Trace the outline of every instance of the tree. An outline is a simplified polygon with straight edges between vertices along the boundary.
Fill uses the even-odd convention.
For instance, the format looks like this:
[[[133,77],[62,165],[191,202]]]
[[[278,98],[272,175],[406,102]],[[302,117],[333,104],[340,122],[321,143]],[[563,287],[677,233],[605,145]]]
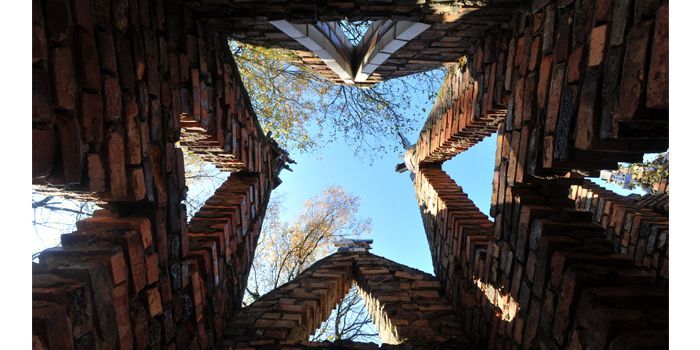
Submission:
[[[293,221],[284,221],[281,217],[281,197],[274,194],[269,201],[247,289],[251,301],[293,279],[319,259],[331,253],[333,240],[370,233],[371,220],[357,217],[359,206],[359,198],[347,193],[339,186],[332,186],[305,202],[301,213]]]
[[[267,48],[231,41],[230,46],[264,132],[270,132],[283,148],[307,152],[317,149],[323,143],[342,138],[357,156],[367,156],[370,160],[389,151],[400,152],[398,133],[408,134],[417,127],[417,122],[423,118],[426,110],[416,99],[417,95],[429,96],[429,101],[436,95],[444,76],[444,70],[440,69],[416,74],[379,83],[367,88],[335,84],[325,79],[305,66],[293,64],[294,54],[289,50]],[[363,33],[361,26],[346,25],[351,39]]]
[[[332,186],[306,201],[300,214],[291,221],[282,220],[281,196],[273,195],[269,202],[248,282],[244,304],[250,304],[266,293],[292,280],[319,259],[331,253],[333,240],[364,235],[370,232],[371,220],[358,217],[359,198],[344,191],[341,187]],[[355,286],[347,297],[343,299],[329,320],[325,322],[315,335],[314,339],[344,340],[375,335],[366,326],[372,322],[364,308],[364,304]]]
[[[633,189],[639,187],[650,194],[655,192],[654,186],[661,183],[663,181],[668,181],[669,177],[669,156],[668,152],[658,154],[652,161],[645,161],[641,163],[621,164],[618,171],[631,173],[631,181],[623,187],[629,189]]]
[[[94,210],[98,209],[97,202],[82,199],[72,198],[63,198],[58,195],[51,195],[32,191],[32,225],[34,230],[33,253],[33,259],[44,249],[60,245],[60,235],[64,233],[69,233],[75,230],[75,223],[80,220],[91,216]]]
[[[184,203],[186,208],[188,222],[219,187],[226,181],[231,172],[222,171],[213,164],[204,160],[186,147],[182,147],[183,155],[185,180],[188,190]]]
[[[346,297],[342,299],[339,304],[328,319],[323,323],[312,337],[312,341],[328,341],[347,340],[367,342],[378,342],[378,334],[373,326],[373,321],[366,308],[364,301],[361,296],[357,285],[354,283]]]

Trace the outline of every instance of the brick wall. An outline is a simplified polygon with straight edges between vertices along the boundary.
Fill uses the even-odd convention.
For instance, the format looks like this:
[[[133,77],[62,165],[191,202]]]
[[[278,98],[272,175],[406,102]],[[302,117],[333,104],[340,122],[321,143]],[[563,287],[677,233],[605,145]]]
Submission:
[[[494,94],[496,70],[488,68],[486,74],[480,73],[474,78],[465,65],[449,70],[444,82],[439,91],[436,101],[420,134],[416,147],[416,163],[421,162],[429,163],[446,161],[477,143],[497,130],[498,123],[502,121],[506,111],[492,104],[492,99],[482,98],[480,94]]]
[[[383,342],[390,344],[401,344],[398,348],[427,349],[437,344],[446,349],[462,349],[466,346],[460,320],[455,315],[452,308],[441,295],[439,283],[433,276],[369,253],[344,253],[338,252],[318,261],[293,280],[264,295],[233,318],[225,332],[226,337],[220,345],[224,348],[238,348],[262,346],[304,344],[313,347],[314,343],[304,343],[330,315],[333,309],[348,292],[353,281],[357,283],[361,294],[376,325]]]
[[[474,284],[474,279],[482,276],[487,253],[489,238],[493,235],[494,225],[474,204],[454,181],[439,168],[424,167],[416,174],[415,187],[424,226],[427,235],[436,276],[443,286],[447,297],[452,303],[454,309],[458,310],[471,336],[477,343],[485,338],[488,313],[484,314],[477,303],[481,294]]]
[[[103,348],[210,348],[222,336],[223,322],[239,307],[270,191],[280,183],[278,175],[288,159],[285,152],[262,133],[224,37],[205,20],[196,18],[189,10],[172,1],[33,1],[33,179],[35,189],[100,200],[103,209],[96,211],[93,217],[77,223],[77,231],[61,236],[62,246],[42,251],[33,272],[33,345],[38,348],[62,349]],[[176,144],[181,138],[193,151],[227,171],[235,171],[187,225],[183,200],[187,194],[182,151]],[[229,168],[221,165],[233,163],[237,166]]]
[[[601,187],[588,180],[584,180],[578,185],[572,185],[569,197],[575,201],[577,209],[588,211],[593,214],[592,221],[604,228],[607,239],[613,242],[616,251],[627,255],[635,260],[636,265],[648,268],[655,272],[656,284],[668,288],[669,270],[669,228],[668,211],[665,215],[645,206],[650,205],[653,209],[653,204],[668,198],[668,194],[654,195],[649,195],[639,200],[623,197]]]
[[[633,203],[620,203],[613,219],[621,235],[631,235],[633,221],[658,224],[651,248],[636,256],[624,254],[618,234],[606,235],[607,224],[603,225],[568,197],[571,186],[581,184],[580,174],[616,168],[619,161],[640,161],[644,152],[664,152],[668,145],[667,34],[667,2],[602,1],[533,1],[531,7],[512,18],[511,23],[492,28],[466,58],[472,88],[457,89],[461,99],[477,96],[475,105],[508,110],[498,129],[491,212],[496,221],[490,230],[484,230],[488,222],[440,167],[441,163],[468,147],[453,147],[455,120],[467,120],[473,108],[446,115],[448,120],[429,119],[418,141],[420,161],[415,180],[416,191],[437,274],[449,300],[464,313],[466,333],[484,338],[490,348],[537,347],[543,348],[578,347],[602,348],[621,344],[663,346],[668,342],[668,289],[663,275],[665,238],[657,246],[665,222]],[[462,134],[484,133],[482,126],[455,123]],[[470,218],[468,225],[451,224],[460,216]],[[445,103],[438,100],[435,110],[440,110]]]
[[[578,174],[616,168],[619,161],[639,161],[644,152],[664,152],[668,146],[668,1],[534,0],[515,14],[511,5],[433,19],[455,23],[456,27],[435,22],[433,37],[421,38],[434,47],[419,52],[466,55],[464,64],[449,77],[417,143],[419,165],[415,185],[438,278],[447,300],[464,320],[466,334],[493,347],[569,347],[664,346],[668,340],[667,247],[666,218],[615,197],[598,194],[596,208],[568,198],[572,185],[581,185]],[[33,344],[38,348],[208,348],[227,335],[222,325],[239,303],[269,191],[280,182],[276,176],[289,158],[261,133],[221,30],[231,34],[230,13],[210,4],[188,9],[173,1],[70,0],[42,2],[33,0],[33,49],[32,172],[36,189],[51,189],[102,200],[105,208],[77,225],[76,232],[62,236],[62,246],[42,252],[33,272]],[[441,163],[493,132],[498,127],[498,142],[490,222],[439,168]],[[182,202],[186,192],[182,151],[175,145],[181,138],[194,152],[225,170],[238,170],[187,225]],[[382,67],[402,73],[426,68],[420,57],[399,56]],[[411,9],[391,6],[364,10],[409,13]],[[599,224],[593,214],[577,208],[605,213]],[[206,18],[216,13],[221,15],[214,23]],[[397,331],[401,323],[388,317]],[[235,25],[255,25],[242,20]]]
[[[369,84],[428,70],[454,63],[467,52],[474,38],[481,37],[494,24],[507,21],[513,12],[526,1],[513,1],[506,3],[488,1],[472,2],[449,1],[435,2],[409,2],[398,0],[387,0],[379,2],[332,0],[309,4],[298,1],[260,0],[255,3],[241,2],[209,2],[196,4],[196,14],[206,17],[216,17],[217,23],[237,40],[267,47],[282,47],[292,50],[295,61],[309,68],[334,83],[343,83],[335,73],[308,49],[273,26],[268,21],[282,19],[295,23],[310,23],[314,18],[320,21],[359,20],[401,20],[425,23],[432,26],[391,55],[367,80]]]
[[[224,36],[215,31],[206,21],[195,19],[190,11],[169,1],[142,4],[126,1],[115,2],[113,9],[94,1],[66,0],[40,6],[40,1],[34,1],[33,96],[33,164],[34,184],[67,187],[74,191],[96,192],[99,198],[118,201],[154,200],[154,189],[157,185],[160,159],[165,158],[166,171],[173,169],[179,151],[174,145],[180,138],[180,115],[186,115],[185,126],[190,126],[193,119],[220,145],[223,151],[246,166],[247,171],[261,171],[268,142],[260,129]],[[188,142],[190,128],[185,128],[184,142]]]

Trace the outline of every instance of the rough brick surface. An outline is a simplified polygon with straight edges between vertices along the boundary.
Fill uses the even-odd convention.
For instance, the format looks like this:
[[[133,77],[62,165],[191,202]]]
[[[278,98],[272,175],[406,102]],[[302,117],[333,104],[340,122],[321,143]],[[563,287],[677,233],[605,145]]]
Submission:
[[[104,209],[62,237],[62,246],[41,252],[33,277],[33,347],[54,349],[113,348],[191,349],[215,347],[240,336],[257,336],[250,349],[276,344],[281,348],[326,347],[304,341],[354,281],[358,282],[387,339],[440,342],[454,338],[478,348],[570,348],[663,347],[668,341],[668,184],[659,184],[661,195],[632,200],[613,195],[579,179],[583,175],[617,167],[617,163],[639,161],[643,153],[665,151],[668,146],[668,1],[540,1],[526,3],[486,1],[479,5],[405,4],[399,1],[379,2],[327,1],[317,7],[293,2],[249,3],[153,1],[33,1],[32,104],[33,137],[32,170],[36,189],[58,195],[100,199]],[[435,268],[436,279],[378,258],[338,261],[321,274],[312,268],[303,275],[330,283],[324,298],[311,292],[303,305],[292,299],[250,308],[251,318],[244,328],[224,327],[239,307],[268,198],[289,157],[261,131],[226,41],[231,36],[247,42],[292,48],[302,63],[332,79],[325,64],[268,24],[269,19],[307,20],[322,12],[321,20],[383,18],[429,22],[431,28],[399,51],[377,70],[369,83],[453,63],[415,147],[415,188]],[[498,131],[490,221],[440,168],[440,164]],[[181,204],[186,192],[182,149],[178,142],[232,175],[188,224]],[[332,345],[349,349],[378,348],[367,344]],[[274,318],[273,308],[284,308],[288,318]],[[308,286],[285,286],[304,293]],[[392,287],[388,294],[376,285]]]
[[[77,0],[44,3],[33,1],[37,16],[34,20],[33,178],[38,190],[71,197],[100,199],[104,208],[93,217],[77,223],[77,231],[61,236],[62,246],[42,251],[33,280],[34,344],[52,349],[112,348],[189,348],[195,344],[202,348],[211,348],[222,335],[224,321],[239,307],[270,192],[280,183],[278,175],[288,159],[285,152],[262,133],[224,38],[204,20],[193,20],[188,9],[169,1],[159,1],[140,7],[134,2],[121,1],[108,4]],[[232,158],[243,166],[223,170],[235,171],[188,225],[182,204],[186,192],[182,149],[175,144],[182,137],[186,144],[192,134],[187,121],[208,125],[197,134],[214,140],[216,146],[199,140],[187,144],[208,161],[217,161],[196,150],[209,146],[222,151],[214,157]],[[187,38],[196,38],[210,48],[182,56]],[[161,19],[157,21],[147,13],[159,8]],[[180,76],[181,67],[187,68],[188,75]],[[145,11],[145,22],[138,18]],[[52,48],[46,49],[46,37]],[[196,104],[197,118],[192,113]],[[68,16],[74,8],[75,17]]]
[[[441,295],[439,282],[433,276],[369,253],[343,253],[339,252],[318,261],[293,280],[268,293],[244,309],[232,319],[225,331],[225,338],[220,348],[237,348],[262,344],[281,344],[306,341],[329,316],[332,310],[348,292],[353,282],[357,283],[368,310],[376,324],[382,341],[388,344],[402,344],[410,348],[421,349],[436,345],[446,349],[460,349],[465,347],[461,323],[453,312],[452,308]]]

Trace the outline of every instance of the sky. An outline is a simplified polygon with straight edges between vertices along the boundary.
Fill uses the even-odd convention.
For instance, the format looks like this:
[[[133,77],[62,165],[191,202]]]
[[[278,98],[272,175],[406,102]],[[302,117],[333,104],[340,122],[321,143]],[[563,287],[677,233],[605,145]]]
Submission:
[[[429,273],[434,273],[429,249],[412,183],[408,174],[394,172],[395,165],[403,161],[397,156],[387,155],[370,165],[367,161],[354,157],[351,150],[342,142],[333,142],[316,154],[292,155],[297,164],[292,165],[293,172],[283,171],[280,177],[284,182],[274,191],[284,193],[285,218],[291,219],[300,212],[300,208],[305,200],[333,185],[342,186],[347,192],[360,198],[360,208],[358,216],[372,219],[372,233],[369,238],[374,239],[372,253]],[[483,212],[488,212],[490,198],[495,148],[495,137],[491,137],[468,151],[445,163],[444,168],[470,196]],[[418,131],[413,135],[406,135],[411,140],[417,140]]]
[[[290,156],[297,164],[291,164],[292,172],[283,170],[280,176],[283,182],[275,191],[284,195],[282,219],[292,219],[299,213],[305,200],[321,192],[329,186],[336,185],[343,187],[346,192],[359,197],[360,201],[359,217],[371,219],[373,230],[369,238],[374,239],[372,252],[400,263],[433,274],[433,267],[429,249],[412,183],[408,173],[397,173],[394,169],[397,163],[403,162],[400,154],[389,153],[371,162],[365,158],[358,158],[343,140],[337,140],[323,146],[313,154],[290,151]],[[492,184],[495,148],[495,135],[445,163],[443,167],[464,190],[483,212],[488,213]],[[414,106],[430,111],[434,102],[425,96],[413,94]],[[414,125],[415,131],[404,136],[412,143],[416,141],[428,113]],[[412,114],[413,110],[405,110],[401,113]]]

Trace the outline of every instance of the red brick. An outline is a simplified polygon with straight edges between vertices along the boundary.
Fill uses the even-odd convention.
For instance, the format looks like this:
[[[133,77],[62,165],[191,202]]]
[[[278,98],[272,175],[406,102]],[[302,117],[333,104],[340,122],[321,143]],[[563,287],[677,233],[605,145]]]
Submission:
[[[41,130],[43,129],[32,128],[32,176],[35,177],[47,176],[53,168],[53,163],[55,152],[55,134],[53,128]]]
[[[71,333],[71,327],[64,306],[49,302],[33,301],[32,306],[32,333],[38,336],[42,344],[50,349],[74,349],[72,337],[66,335]]]
[[[139,111],[133,94],[125,94],[123,97],[124,106],[125,132],[126,150],[127,148],[126,160],[128,164],[133,165],[141,163],[141,155],[142,151],[141,138],[139,127],[138,117]]]
[[[646,78],[645,73],[646,53],[650,35],[653,28],[653,21],[647,21],[636,24],[632,27],[628,36],[622,74],[622,78],[619,93],[619,100],[612,120],[616,122],[635,119],[638,115],[639,111],[639,104]],[[616,123],[612,126],[615,130]]]
[[[101,68],[113,74],[117,73],[117,68],[116,55],[114,45],[114,40],[111,31],[97,31],[97,40],[98,50],[100,57]]]
[[[117,80],[114,78],[105,75],[104,84],[104,98],[105,108],[104,113],[105,121],[110,121],[112,122],[121,120],[122,104],[121,89]]]
[[[56,108],[73,111],[75,109],[76,89],[75,75],[73,65],[73,57],[70,49],[64,48],[52,48],[50,52],[49,72],[50,72],[53,100]]]
[[[573,20],[571,7],[567,7],[559,9],[558,27],[556,30],[556,42],[554,48],[556,62],[561,62],[566,60],[569,56],[569,47],[571,39],[571,28]]]
[[[92,13],[92,0],[73,0],[74,7],[75,19],[75,23],[87,32],[92,33],[94,28],[94,21]]]
[[[146,188],[143,170],[144,169],[138,168],[134,169],[128,169],[129,179],[129,186],[134,200],[143,200],[146,195]]]
[[[603,63],[606,45],[607,25],[596,26],[591,32],[589,47],[588,62],[588,66],[597,66]]]
[[[543,110],[546,106],[547,97],[549,92],[549,86],[551,83],[550,79],[552,68],[553,56],[550,54],[543,56],[540,66],[539,77],[537,89],[537,104],[540,110]]]
[[[93,319],[92,298],[88,287],[84,283],[50,274],[34,274],[32,277],[32,299],[51,302],[62,305],[70,321],[72,328],[72,334],[75,339],[79,338],[91,331],[93,327]]]
[[[141,240],[142,245],[144,249],[148,249],[152,243],[152,238],[151,225],[149,219],[144,217],[127,217],[121,218],[99,217],[91,217],[77,222],[76,226],[79,231],[102,230],[127,230],[127,229],[136,231]]]
[[[134,349],[143,349],[148,348],[150,341],[150,333],[148,321],[149,319],[147,308],[140,302],[138,303],[130,303],[131,313],[131,317],[133,326],[132,328],[134,336]]]
[[[67,0],[56,0],[45,3],[45,14],[51,14],[45,17],[46,32],[50,43],[54,46],[65,46],[70,47],[70,43],[72,38],[73,26],[71,12],[71,2]]]
[[[668,43],[669,39],[668,28],[668,5],[663,5],[658,9],[653,36],[651,59],[649,67],[649,80],[647,84],[647,95],[646,106],[650,108],[668,108],[669,104],[669,48]]]
[[[70,279],[82,282],[88,286],[91,293],[96,321],[100,334],[107,336],[116,333],[117,329],[117,325],[114,307],[112,301],[112,289],[111,278],[107,269],[102,263],[95,261],[89,262],[71,262],[70,264],[60,263],[52,265],[48,264],[46,265],[51,271],[51,273]]]
[[[548,99],[548,106],[545,125],[545,135],[551,134],[555,131],[558,117],[560,99],[565,77],[565,65],[561,64],[554,67]]]
[[[113,18],[113,26],[119,30],[123,31],[128,27],[129,23],[127,15],[128,4],[128,0],[113,0],[112,14]]]
[[[82,130],[82,133],[84,141],[90,144],[98,144],[102,141],[103,133],[103,109],[102,96],[96,94],[86,93],[81,93],[81,109],[80,118]]]
[[[147,282],[149,285],[158,282],[160,272],[159,269],[159,264],[158,253],[153,253],[146,256]]]
[[[101,159],[99,154],[89,153],[87,156],[88,168],[89,190],[92,192],[105,192],[105,170]]]
[[[161,298],[158,288],[149,288],[145,290],[145,292],[148,304],[148,311],[150,317],[154,317],[159,315],[163,313]]]
[[[80,130],[80,126],[76,118],[72,115],[65,112],[56,113],[56,128],[58,132],[58,136],[63,164],[63,171],[66,184],[76,184],[81,182],[82,178],[84,159],[86,148],[81,141]]]
[[[538,66],[540,61],[539,61],[541,45],[541,36],[537,36],[533,41],[531,45],[528,71],[534,71]]]
[[[596,133],[597,119],[596,111],[600,104],[598,100],[599,89],[601,77],[601,69],[598,67],[589,67],[583,82],[579,104],[578,114],[576,119],[575,140],[575,147],[578,149],[587,150],[592,148],[597,137]]]
[[[581,47],[577,47],[579,48],[574,49],[570,55],[567,62],[567,82],[570,83],[578,81],[580,79],[581,73],[582,59],[583,51]]]
[[[41,3],[39,1],[33,0],[32,3],[32,13],[33,17],[32,22],[32,63],[34,64],[47,60],[47,55],[48,45],[44,27]]]
[[[49,78],[48,71],[42,67],[35,67],[32,68],[32,123],[51,123],[55,120],[51,109],[49,87]]]
[[[123,136],[117,132],[112,132],[106,137],[107,145],[107,151],[109,171],[110,187],[110,194],[113,199],[122,199],[126,197],[127,193],[127,184],[125,162],[125,157]]]
[[[82,30],[77,30],[77,54],[75,58],[77,69],[82,87],[90,90],[99,91],[101,88],[101,80],[99,56],[93,33]]]

